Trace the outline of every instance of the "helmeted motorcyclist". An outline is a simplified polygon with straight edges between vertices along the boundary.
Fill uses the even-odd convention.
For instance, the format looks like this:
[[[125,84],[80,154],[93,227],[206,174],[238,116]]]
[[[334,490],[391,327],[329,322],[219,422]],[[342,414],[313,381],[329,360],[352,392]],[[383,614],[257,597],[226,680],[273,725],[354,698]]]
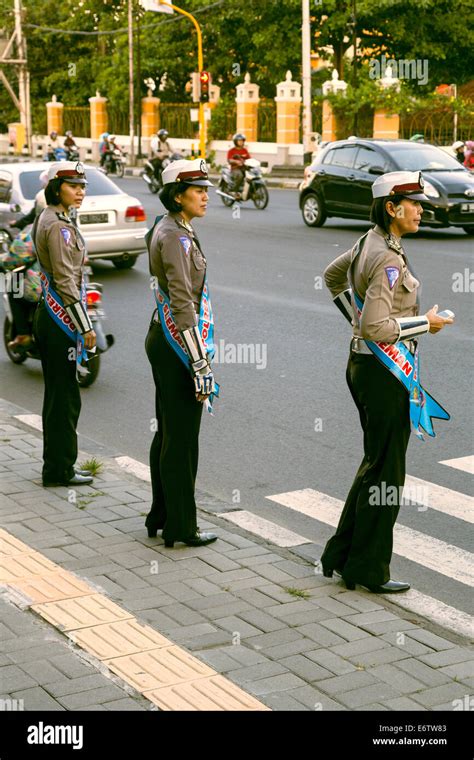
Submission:
[[[248,150],[245,146],[246,136],[241,133],[235,133],[232,139],[233,139],[234,147],[230,149],[227,154],[227,160],[230,165],[232,170],[233,190],[237,193],[239,192],[242,186],[245,174],[244,169],[244,164],[246,160],[252,158]]]
[[[167,158],[171,158],[174,151],[168,139],[169,134],[166,129],[160,129],[150,142],[150,163],[153,165],[155,176],[159,181],[161,174],[163,161]]]
[[[68,160],[71,160],[70,156],[75,153],[79,154],[79,148],[76,143],[74,139],[72,131],[68,130],[65,134],[64,147],[67,153]]]
[[[116,142],[116,134],[110,134],[108,138],[108,145],[105,152],[105,164],[109,163],[111,171],[115,171],[115,158],[114,154],[116,150],[120,154],[124,153],[122,149]]]
[[[100,166],[102,167],[104,166],[107,155],[110,148],[109,139],[109,132],[105,132],[100,135],[99,151],[100,155]]]
[[[55,150],[60,147],[59,142],[58,135],[57,131],[54,130],[50,132],[47,147],[47,155],[46,160],[52,161],[56,160]]]

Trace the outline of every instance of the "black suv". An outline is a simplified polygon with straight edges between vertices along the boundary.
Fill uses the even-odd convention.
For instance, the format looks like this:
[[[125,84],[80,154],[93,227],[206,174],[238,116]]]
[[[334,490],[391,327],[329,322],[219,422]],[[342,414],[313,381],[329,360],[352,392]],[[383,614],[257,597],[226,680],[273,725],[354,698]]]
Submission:
[[[422,225],[437,228],[453,226],[462,228],[469,234],[474,234],[474,175],[444,150],[431,144],[414,142],[407,140],[374,140],[353,138],[329,143],[321,151],[313,163],[305,172],[305,179],[301,184],[299,201],[304,221],[310,227],[322,226],[330,216],[368,220],[372,201],[371,186],[378,175],[397,170],[422,171],[425,182],[425,193],[429,200],[423,203]]]

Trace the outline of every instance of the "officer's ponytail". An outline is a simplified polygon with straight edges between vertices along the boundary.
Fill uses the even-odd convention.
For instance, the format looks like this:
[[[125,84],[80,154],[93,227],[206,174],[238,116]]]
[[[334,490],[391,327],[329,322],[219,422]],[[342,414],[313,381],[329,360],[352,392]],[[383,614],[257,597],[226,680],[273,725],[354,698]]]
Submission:
[[[179,213],[182,211],[182,207],[180,203],[176,201],[176,196],[185,192],[190,186],[189,184],[181,182],[166,183],[159,195],[159,197],[164,207],[171,213]]]

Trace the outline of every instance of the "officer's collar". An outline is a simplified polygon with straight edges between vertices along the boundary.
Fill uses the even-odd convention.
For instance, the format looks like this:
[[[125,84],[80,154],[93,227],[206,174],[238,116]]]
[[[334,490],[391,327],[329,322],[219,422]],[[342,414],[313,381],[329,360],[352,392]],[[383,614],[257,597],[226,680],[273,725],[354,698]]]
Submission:
[[[393,233],[389,232],[387,233],[383,228],[378,225],[374,226],[374,232],[379,235],[383,237],[388,247],[400,254],[404,253],[401,243],[400,239],[396,237]]]
[[[179,213],[174,216],[174,217],[177,224],[182,227],[188,232],[192,234],[194,234],[194,232],[193,228],[189,222],[187,222]]]
[[[62,221],[69,223],[73,222],[72,221],[70,217],[66,211],[61,207],[59,205],[55,205],[54,204],[53,209],[57,217]]]

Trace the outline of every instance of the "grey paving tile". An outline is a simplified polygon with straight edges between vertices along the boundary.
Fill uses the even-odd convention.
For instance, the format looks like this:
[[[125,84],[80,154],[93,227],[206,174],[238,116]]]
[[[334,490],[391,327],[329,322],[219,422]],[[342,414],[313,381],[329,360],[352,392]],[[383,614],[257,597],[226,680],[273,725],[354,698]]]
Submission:
[[[303,704],[309,709],[319,713],[327,710],[332,711],[342,711],[346,709],[340,702],[339,699],[333,699],[313,686],[309,685],[305,685],[285,693]]]
[[[466,695],[466,688],[464,685],[453,682],[447,684],[426,689],[410,696],[418,702],[427,707],[432,707],[437,704],[447,702],[456,699],[463,699]]]
[[[22,699],[24,704],[24,711],[64,711],[65,707],[63,706],[49,694],[40,686],[36,686],[28,689],[15,691],[12,695],[15,699]]]
[[[326,669],[335,675],[343,675],[357,670],[353,663],[324,648],[320,649],[314,649],[306,652],[305,656]]]
[[[328,678],[333,676],[332,672],[321,666],[302,654],[296,654],[279,660],[279,664],[283,666],[306,681],[310,682]]]
[[[373,685],[377,683],[377,679],[372,675],[366,672],[356,670],[356,671],[340,676],[335,676],[318,682],[318,689],[331,695],[338,695],[342,693],[346,693],[355,689],[359,690],[367,686]]]
[[[302,679],[290,673],[285,673],[283,674],[260,679],[258,681],[246,682],[246,690],[257,696],[266,694],[294,689],[306,685]]]
[[[411,638],[428,646],[435,650],[439,651],[457,647],[454,643],[431,632],[417,627],[415,630],[410,631],[407,635]]]
[[[98,705],[118,699],[122,699],[125,692],[117,686],[110,684],[110,685],[79,692],[79,693],[58,697],[57,701],[69,710],[84,709],[88,708],[92,709],[92,705]]]
[[[418,659],[432,668],[437,668],[461,662],[472,661],[474,658],[474,653],[468,649],[459,647],[456,648],[444,650],[427,654],[423,654]]]

